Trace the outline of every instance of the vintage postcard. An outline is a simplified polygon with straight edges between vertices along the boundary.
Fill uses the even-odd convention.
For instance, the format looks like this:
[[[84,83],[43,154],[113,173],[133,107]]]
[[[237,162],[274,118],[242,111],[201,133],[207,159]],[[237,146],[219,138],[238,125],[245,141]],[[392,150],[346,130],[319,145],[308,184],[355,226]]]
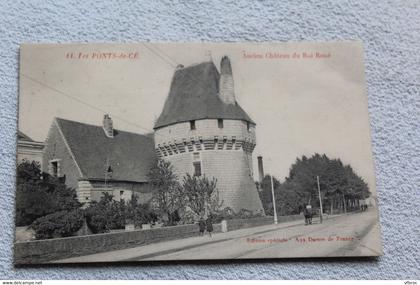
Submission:
[[[125,44],[23,44],[20,51],[20,78],[17,152],[15,264],[110,262],[164,260],[248,259],[313,257],[376,256],[382,255],[375,174],[372,155],[362,42],[331,42],[327,43],[151,43]]]

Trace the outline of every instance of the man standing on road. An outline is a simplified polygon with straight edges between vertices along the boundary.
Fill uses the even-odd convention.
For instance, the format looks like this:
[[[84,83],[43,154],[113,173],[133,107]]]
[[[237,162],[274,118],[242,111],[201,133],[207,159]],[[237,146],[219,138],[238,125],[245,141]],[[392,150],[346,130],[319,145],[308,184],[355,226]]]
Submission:
[[[198,223],[200,236],[203,236],[204,234],[205,229],[206,227],[206,223],[202,216],[201,216],[199,221]]]
[[[304,210],[303,214],[304,212],[305,221],[305,225],[312,224],[312,209],[311,205],[306,205],[304,209]]]
[[[213,228],[212,221],[212,215],[210,214],[207,219],[206,221],[206,225],[207,233],[208,231],[210,238],[212,235]]]

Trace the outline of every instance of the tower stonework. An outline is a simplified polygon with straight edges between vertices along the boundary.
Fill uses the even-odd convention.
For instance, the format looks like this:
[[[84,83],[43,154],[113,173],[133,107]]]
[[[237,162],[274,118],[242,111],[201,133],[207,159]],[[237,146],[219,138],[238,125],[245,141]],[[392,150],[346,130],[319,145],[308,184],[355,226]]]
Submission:
[[[155,124],[155,150],[158,157],[168,161],[173,165],[176,174],[180,179],[187,173],[194,175],[204,175],[209,178],[216,178],[219,197],[223,203],[222,208],[231,207],[236,213],[242,209],[263,213],[263,208],[254,181],[252,167],[252,154],[256,145],[255,124],[242,108],[236,102],[234,93],[232,71],[229,59],[223,56],[221,63],[220,74],[212,61],[206,62],[176,70],[173,77],[170,90],[162,112]]]

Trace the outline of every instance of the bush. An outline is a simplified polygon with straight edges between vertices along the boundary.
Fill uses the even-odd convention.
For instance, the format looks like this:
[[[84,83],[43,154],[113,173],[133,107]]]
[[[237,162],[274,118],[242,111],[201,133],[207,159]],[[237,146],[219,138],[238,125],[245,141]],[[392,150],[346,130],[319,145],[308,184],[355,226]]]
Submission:
[[[261,217],[264,215],[260,212],[254,213],[252,211],[245,209],[241,209],[239,212],[235,213],[232,208],[228,207],[226,207],[221,211],[217,211],[219,212],[212,213],[213,221],[215,223],[219,223],[223,220],[240,219],[248,219],[252,218]]]
[[[198,215],[188,207],[185,207],[185,208],[179,211],[180,218],[180,222],[177,224],[193,224],[197,221],[199,220],[199,215]]]
[[[46,215],[51,214],[55,204],[50,198],[48,194],[45,190],[38,186],[34,186],[29,184],[18,184],[16,192],[16,226],[25,226],[29,225],[39,218]]]
[[[141,227],[142,224],[148,224],[146,223],[156,222],[157,218],[157,216],[151,208],[150,204],[139,204],[137,195],[133,194],[130,201],[127,202],[125,210],[125,214],[126,222],[131,222],[137,227]]]
[[[113,196],[107,193],[104,193],[99,202],[92,202],[89,207],[85,210],[86,220],[89,227],[93,233],[103,233],[108,232],[115,229],[125,229],[125,204],[122,200],[120,202],[113,200]]]
[[[35,232],[36,239],[45,239],[71,236],[75,233],[82,227],[84,218],[82,210],[75,210],[71,211],[62,211],[50,214],[40,218],[34,221],[31,227]]]

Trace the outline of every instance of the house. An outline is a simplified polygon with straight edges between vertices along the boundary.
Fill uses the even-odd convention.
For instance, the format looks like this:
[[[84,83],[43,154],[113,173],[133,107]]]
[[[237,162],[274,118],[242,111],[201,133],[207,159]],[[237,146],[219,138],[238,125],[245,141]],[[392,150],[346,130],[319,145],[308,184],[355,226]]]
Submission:
[[[42,167],[42,159],[44,147],[44,143],[35,141],[20,131],[18,131],[17,142],[17,162],[18,164],[25,160],[30,162],[34,161],[40,164],[40,167]]]
[[[122,199],[129,200],[133,192],[137,194],[141,203],[148,201],[152,196],[148,182],[147,175],[156,158],[154,151],[154,141],[152,135],[143,135],[114,129],[112,121],[109,115],[105,115],[101,127],[59,118],[54,119],[48,133],[43,159],[43,171],[63,179],[68,187],[76,189],[79,201],[85,203],[99,200],[103,192],[111,193],[115,199]]]
[[[252,153],[256,145],[255,123],[236,101],[232,68],[229,58],[225,56],[221,60],[219,72],[212,60],[186,67],[179,66],[173,76],[170,90],[162,111],[154,126],[154,136],[155,148],[157,157],[170,161],[174,168],[177,175],[181,177],[188,173],[199,176],[213,177],[217,179],[217,187],[220,199],[223,203],[222,207],[229,207],[236,212],[243,209],[263,213],[263,207],[253,177]]]

